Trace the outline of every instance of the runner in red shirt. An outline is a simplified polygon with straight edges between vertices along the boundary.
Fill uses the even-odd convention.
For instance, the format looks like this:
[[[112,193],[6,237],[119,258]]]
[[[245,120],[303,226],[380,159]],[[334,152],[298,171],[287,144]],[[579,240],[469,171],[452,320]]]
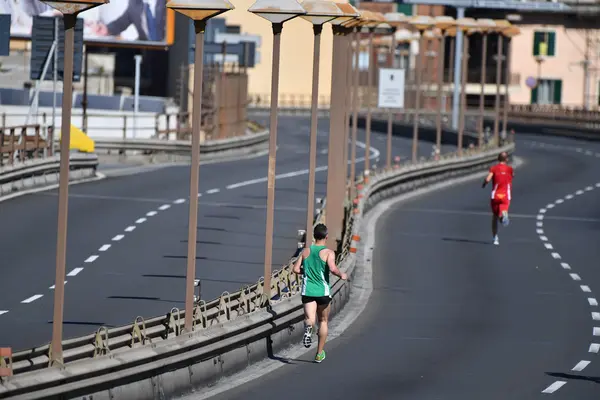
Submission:
[[[492,219],[492,226],[493,240],[495,245],[499,245],[498,234],[498,220],[500,219],[503,225],[506,226],[509,224],[508,211],[512,195],[512,180],[514,176],[513,168],[507,165],[508,155],[505,151],[498,156],[498,163],[490,168],[489,173],[482,185],[483,189],[492,180],[493,188],[491,195],[491,206],[493,214]]]

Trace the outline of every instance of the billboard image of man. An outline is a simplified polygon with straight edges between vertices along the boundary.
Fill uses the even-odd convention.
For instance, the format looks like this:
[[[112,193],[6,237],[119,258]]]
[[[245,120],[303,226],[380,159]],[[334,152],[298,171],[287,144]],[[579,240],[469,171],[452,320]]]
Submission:
[[[97,24],[94,33],[100,36],[118,36],[128,28],[133,25],[137,31],[139,41],[163,41],[165,38],[166,16],[166,0],[126,0],[127,6],[124,12],[118,18],[107,24]]]

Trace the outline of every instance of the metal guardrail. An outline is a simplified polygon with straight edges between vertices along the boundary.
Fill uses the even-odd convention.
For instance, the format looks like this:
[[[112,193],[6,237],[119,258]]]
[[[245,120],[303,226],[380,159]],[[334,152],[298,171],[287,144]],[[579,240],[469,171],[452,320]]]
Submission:
[[[133,324],[112,329],[101,328],[94,334],[63,341],[65,368],[48,368],[48,345],[13,354],[13,371],[15,375],[0,386],[0,398],[24,398],[31,399],[91,394],[114,387],[144,380],[167,373],[171,379],[178,379],[178,383],[170,386],[166,391],[177,391],[175,385],[186,386],[204,381],[205,377],[196,374],[214,375],[219,374],[224,362],[230,371],[236,363],[245,366],[250,358],[257,358],[253,353],[266,354],[266,346],[260,340],[269,337],[274,347],[282,343],[303,319],[302,308],[297,296],[300,286],[299,278],[290,271],[294,258],[286,266],[274,272],[269,295],[266,294],[262,277],[255,285],[246,286],[236,293],[223,293],[219,298],[207,303],[201,300],[194,308],[194,332],[183,332],[184,312],[174,308],[165,316],[145,320],[138,316]],[[482,151],[466,150],[460,159],[454,154],[445,156],[440,160],[406,165],[391,171],[375,170],[369,178],[370,184],[359,180],[365,194],[357,203],[358,213],[347,207],[342,249],[338,257],[343,269],[351,273],[354,267],[354,257],[351,245],[359,229],[363,210],[376,195],[404,185],[406,190],[413,188],[416,179],[424,182],[450,174],[463,173],[486,166],[494,161],[500,148],[492,147]],[[347,299],[350,285],[335,278],[332,282],[333,307],[336,312]],[[142,388],[128,385],[128,390],[119,391],[119,399],[143,398]],[[509,144],[501,149],[511,152],[515,144]],[[267,295],[272,300],[269,306],[264,307]],[[218,365],[218,372],[213,365]]]

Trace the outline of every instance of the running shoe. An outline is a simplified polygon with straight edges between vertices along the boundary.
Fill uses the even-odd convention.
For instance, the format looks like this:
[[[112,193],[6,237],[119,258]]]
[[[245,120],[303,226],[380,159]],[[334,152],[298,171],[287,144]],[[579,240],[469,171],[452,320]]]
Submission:
[[[493,244],[495,245],[499,245],[499,240],[498,236],[494,236],[493,240]]]
[[[304,347],[308,348],[311,346],[312,342],[312,337],[313,327],[306,324],[303,339],[303,343]]]
[[[320,363],[326,358],[326,354],[324,350],[323,350],[315,356],[315,361],[316,363]]]
[[[508,213],[507,211],[503,211],[501,221],[503,226],[508,226],[509,224],[509,220]]]

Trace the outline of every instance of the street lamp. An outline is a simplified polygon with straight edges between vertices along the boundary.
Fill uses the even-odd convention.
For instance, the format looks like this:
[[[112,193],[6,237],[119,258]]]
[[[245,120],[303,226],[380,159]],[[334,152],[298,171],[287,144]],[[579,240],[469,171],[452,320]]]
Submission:
[[[310,146],[309,155],[309,179],[307,209],[307,220],[305,242],[305,247],[308,248],[312,245],[312,237],[314,214],[315,171],[316,167],[317,137],[318,109],[319,76],[320,56],[320,50],[321,36],[323,24],[343,15],[342,11],[336,5],[333,1],[323,0],[307,0],[302,3],[302,7],[308,12],[300,17],[313,24],[314,40],[313,67],[311,110]]]
[[[64,60],[62,113],[60,151],[57,237],[55,281],[52,340],[50,350],[50,364],[63,364],[62,344],[64,307],[64,283],[66,264],[66,257],[68,217],[68,192],[70,161],[70,129],[71,123],[72,89],[74,48],[74,31],[78,14],[98,6],[109,3],[109,0],[64,0],[60,1],[43,1],[48,5],[62,13],[64,22]]]
[[[507,30],[513,26],[509,21],[505,20],[495,20],[497,28],[498,34],[497,65],[496,76],[496,90],[495,105],[494,132],[494,143],[499,147],[499,131],[500,109],[500,94],[501,78],[503,51],[503,32]]]
[[[488,34],[496,30],[496,23],[491,19],[478,19],[477,22],[482,38],[482,47],[481,70],[481,85],[479,111],[480,112],[479,123],[478,146],[481,147],[483,143],[484,119],[485,97],[486,72],[487,50],[487,44]]]
[[[442,92],[444,80],[443,78],[444,74],[445,50],[445,40],[448,29],[449,29],[455,26],[456,22],[453,17],[443,16],[437,16],[435,19],[435,27],[440,30],[440,37],[438,59],[437,88],[437,105],[436,128],[436,148],[437,154],[441,154],[442,124]]]
[[[459,120],[458,139],[457,145],[458,149],[458,156],[462,155],[464,131],[465,129],[465,113],[467,105],[466,88],[466,84],[468,73],[469,45],[469,36],[474,33],[478,32],[476,21],[472,18],[461,18],[457,20],[457,26],[458,30],[462,31],[464,35],[464,39],[461,71],[462,75],[461,84],[461,96]]]
[[[414,16],[409,22],[419,33],[419,53],[417,57],[415,69],[416,69],[416,82],[415,107],[413,125],[412,161],[416,163],[418,156],[418,134],[420,113],[421,91],[421,85],[422,69],[425,44],[425,37],[424,32],[435,25],[435,20],[429,16]]]
[[[200,143],[203,73],[204,35],[207,20],[235,8],[228,0],[172,0],[167,3],[167,7],[194,20],[195,40],[194,82],[193,97],[191,161],[190,172],[190,188],[188,232],[188,245],[186,279],[185,306],[185,331],[191,332],[193,328],[194,286],[196,263],[197,237],[198,202]]]
[[[263,297],[264,305],[269,305],[271,297],[271,276],[273,237],[274,211],[275,183],[277,135],[277,115],[280,60],[281,34],[284,22],[306,14],[306,10],[295,0],[258,0],[247,10],[265,19],[272,24],[273,36],[272,74],[271,89],[270,129],[269,148],[269,155],[267,185],[267,204],[265,242],[264,276]]]
[[[345,157],[347,153],[344,149],[347,144],[346,129],[348,125],[346,100],[348,88],[347,52],[349,51],[348,35],[351,29],[345,26],[353,19],[359,16],[358,10],[349,4],[335,4],[343,14],[331,22],[333,30],[332,74],[331,83],[330,128],[328,146],[329,150],[328,155],[327,195],[326,213],[329,232],[328,246],[335,248],[336,242],[341,236],[344,211],[343,207],[345,188],[347,181],[347,161]]]
[[[383,16],[387,19],[387,24],[391,26],[392,33],[391,37],[390,54],[391,52],[390,67],[392,69],[396,67],[396,49],[397,45],[396,38],[396,33],[399,28],[407,26],[409,18],[402,13],[393,12],[391,13],[387,13]],[[388,111],[387,141],[386,164],[387,170],[391,169],[392,148],[393,114],[391,107]]]
[[[506,61],[506,69],[505,92],[504,104],[503,117],[503,131],[505,136],[507,133],[507,124],[508,110],[510,106],[509,94],[510,78],[510,57],[511,51],[512,37],[516,36],[520,34],[520,29],[514,25],[509,28],[504,30],[503,33],[507,38]]]

